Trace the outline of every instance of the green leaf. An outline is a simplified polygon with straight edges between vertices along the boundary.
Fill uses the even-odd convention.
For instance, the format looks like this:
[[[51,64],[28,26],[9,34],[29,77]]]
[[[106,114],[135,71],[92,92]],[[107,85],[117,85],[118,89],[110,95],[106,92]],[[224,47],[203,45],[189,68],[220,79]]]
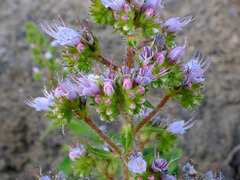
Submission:
[[[129,124],[125,124],[123,127],[121,137],[121,142],[124,149],[124,154],[125,154],[131,145],[132,143],[132,134],[131,125]]]
[[[166,131],[162,128],[154,127],[145,127],[140,130],[143,132],[152,132],[159,133],[163,133]]]
[[[163,111],[160,109],[158,109],[153,106],[148,100],[145,100],[144,105],[149,108],[154,109],[152,110]]]
[[[109,159],[114,158],[115,158],[118,156],[114,154],[115,153],[110,152],[95,148],[91,147],[85,140],[86,147],[89,152],[98,157],[103,158]]]
[[[66,157],[60,164],[58,168],[59,171],[64,171],[64,173],[68,174],[72,174],[73,173],[72,164],[72,160],[68,157]]]

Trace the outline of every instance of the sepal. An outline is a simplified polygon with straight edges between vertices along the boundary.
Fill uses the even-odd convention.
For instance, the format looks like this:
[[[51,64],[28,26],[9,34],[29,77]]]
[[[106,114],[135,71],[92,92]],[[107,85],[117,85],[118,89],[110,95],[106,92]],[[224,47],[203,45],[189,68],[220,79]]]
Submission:
[[[91,16],[91,19],[99,25],[113,25],[114,23],[114,18],[113,11],[111,9],[107,8],[103,5],[101,0],[91,0],[92,3],[91,4],[89,7],[89,11]]]

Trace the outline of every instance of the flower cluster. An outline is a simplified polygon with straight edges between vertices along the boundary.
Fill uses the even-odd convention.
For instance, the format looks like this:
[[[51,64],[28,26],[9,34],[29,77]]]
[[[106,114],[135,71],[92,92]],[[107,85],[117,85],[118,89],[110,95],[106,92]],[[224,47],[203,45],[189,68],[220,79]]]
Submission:
[[[183,59],[188,45],[186,36],[182,46],[176,46],[175,42],[176,32],[194,20],[194,16],[188,16],[184,18],[176,17],[165,20],[160,18],[158,11],[164,8],[164,0],[90,0],[89,13],[93,21],[101,25],[111,25],[115,31],[127,36],[127,54],[123,64],[113,58],[109,61],[102,56],[97,38],[88,27],[88,20],[82,22],[78,17],[79,25],[78,29],[67,27],[59,15],[60,22],[55,21],[51,22],[44,21],[39,23],[43,31],[54,38],[56,43],[63,45],[62,58],[59,62],[65,69],[66,74],[60,76],[51,82],[48,89],[44,88],[43,93],[46,97],[26,98],[25,103],[39,111],[46,111],[49,118],[53,119],[53,123],[61,127],[68,126],[78,137],[80,134],[85,145],[81,144],[76,147],[68,147],[68,167],[72,167],[70,174],[74,174],[82,178],[86,178],[95,176],[108,179],[120,178],[128,180],[132,177],[139,180],[152,180],[156,179],[169,180],[176,180],[178,163],[177,159],[181,156],[181,150],[176,148],[178,136],[184,134],[186,130],[194,126],[196,122],[193,118],[187,121],[173,121],[171,115],[162,120],[159,115],[165,104],[170,100],[179,100],[183,108],[192,108],[199,104],[203,96],[201,92],[205,79],[204,75],[210,64],[212,58],[206,58],[198,50],[188,62]],[[164,96],[156,107],[148,100],[148,92],[153,89],[156,93],[159,88],[164,89],[155,96]],[[121,134],[114,132],[106,133],[108,124],[104,124],[117,120],[121,129]],[[92,106],[106,128],[99,127],[91,119],[92,112],[88,106]],[[56,176],[37,176],[40,180],[57,179],[66,179],[70,177],[61,171]],[[188,165],[184,169],[185,177],[194,176],[195,172],[194,168]],[[93,60],[104,65],[104,69],[99,66],[94,67]],[[51,58],[51,54],[45,54],[46,59]],[[156,150],[162,156],[156,156]]]

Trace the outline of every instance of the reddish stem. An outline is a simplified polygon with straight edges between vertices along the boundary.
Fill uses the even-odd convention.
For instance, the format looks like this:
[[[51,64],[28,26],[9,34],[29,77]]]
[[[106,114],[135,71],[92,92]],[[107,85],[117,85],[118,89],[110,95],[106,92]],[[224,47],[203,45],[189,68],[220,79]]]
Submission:
[[[100,130],[99,129],[90,119],[86,118],[83,120],[83,121],[95,131],[108,145],[119,155],[123,154],[122,153],[121,151],[109,138]]]
[[[139,123],[135,130],[135,134],[137,134],[143,126],[149,122],[154,115],[158,112],[157,110],[153,110],[150,114]],[[156,108],[159,109],[161,109],[167,102],[171,96],[172,95],[168,95],[163,98],[163,99]]]
[[[108,67],[112,67],[113,70],[117,70],[119,68],[117,66],[113,64],[111,66],[111,62],[110,62],[104,58],[100,55],[101,56],[99,56],[101,60],[98,62],[100,62]]]

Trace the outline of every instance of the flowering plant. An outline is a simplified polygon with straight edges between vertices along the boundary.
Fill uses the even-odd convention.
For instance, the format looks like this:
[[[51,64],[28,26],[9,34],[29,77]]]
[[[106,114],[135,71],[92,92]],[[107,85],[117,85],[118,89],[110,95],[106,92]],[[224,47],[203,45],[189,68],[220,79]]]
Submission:
[[[183,27],[194,20],[194,16],[188,16],[182,19],[178,17],[162,20],[159,16],[158,10],[164,8],[164,0],[91,0],[89,10],[92,20],[99,25],[110,25],[117,32],[127,37],[127,55],[123,62],[117,61],[112,56],[110,62],[102,56],[100,46],[97,38],[88,27],[88,20],[79,22],[79,29],[69,28],[59,15],[59,21],[52,20],[52,22],[42,21],[38,23],[43,31],[54,38],[54,42],[64,46],[62,50],[62,58],[59,62],[61,66],[65,68],[66,76],[58,75],[56,83],[43,90],[44,97],[26,98],[24,102],[40,111],[46,111],[48,117],[52,119],[53,124],[63,127],[69,126],[74,127],[78,126],[82,127],[83,143],[75,147],[68,148],[71,167],[75,176],[68,175],[62,171],[49,176],[40,174],[35,176],[41,180],[52,179],[73,179],[77,176],[84,179],[106,179],[111,180],[119,177],[126,180],[134,178],[139,180],[144,179],[163,179],[168,180],[177,178],[178,170],[178,161],[182,152],[176,148],[177,136],[183,134],[197,122],[192,118],[187,121],[182,120],[174,122],[170,115],[165,118],[159,118],[159,113],[167,102],[178,100],[183,108],[193,108],[199,104],[204,95],[200,92],[203,88],[204,74],[211,62],[211,58],[206,58],[198,50],[187,63],[182,60],[187,47],[187,36],[182,46],[175,46],[176,31],[182,30]],[[94,108],[101,120],[110,123],[119,119],[118,123],[121,128],[121,134],[104,132],[104,127],[98,127],[91,118],[90,107]],[[202,174],[197,172],[191,164],[187,164],[184,168],[183,180],[191,178],[200,179],[214,178],[213,173]],[[159,90],[164,89],[163,98],[155,108],[147,98],[148,92],[153,89]],[[105,66],[103,68],[96,67],[94,61]]]

